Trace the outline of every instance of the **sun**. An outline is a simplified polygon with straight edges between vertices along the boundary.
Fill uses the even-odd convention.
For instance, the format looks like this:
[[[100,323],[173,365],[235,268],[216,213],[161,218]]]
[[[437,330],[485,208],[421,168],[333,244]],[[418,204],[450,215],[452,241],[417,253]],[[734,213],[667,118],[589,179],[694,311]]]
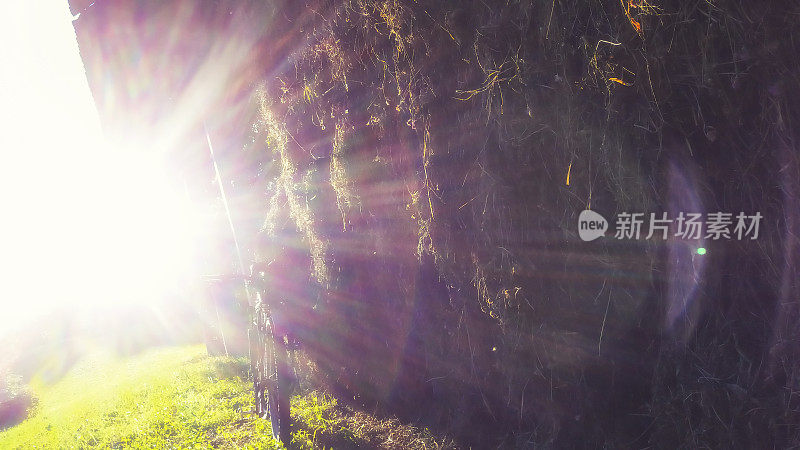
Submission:
[[[108,282],[103,290],[113,293],[113,302],[139,303],[157,300],[167,293],[180,291],[180,285],[199,270],[196,263],[199,243],[203,233],[199,224],[203,223],[201,215],[186,193],[181,191],[180,180],[173,180],[157,154],[118,150],[107,152],[100,173],[100,189],[95,192],[94,200],[99,206],[86,215],[87,223],[103,224],[94,230],[89,242],[99,254],[99,259],[108,264],[100,269]],[[83,265],[92,265],[92,261],[83,261]]]
[[[0,30],[3,67],[0,78],[5,93],[0,101],[0,145],[4,160],[2,183],[4,219],[0,236],[2,240],[0,299],[0,332],[54,310],[162,301],[180,288],[180,283],[196,271],[196,250],[202,231],[198,226],[203,222],[180,182],[171,175],[163,161],[165,150],[130,141],[114,147],[107,145],[86,79],[67,2],[12,2],[5,13],[13,19]],[[144,136],[149,130],[139,130]]]

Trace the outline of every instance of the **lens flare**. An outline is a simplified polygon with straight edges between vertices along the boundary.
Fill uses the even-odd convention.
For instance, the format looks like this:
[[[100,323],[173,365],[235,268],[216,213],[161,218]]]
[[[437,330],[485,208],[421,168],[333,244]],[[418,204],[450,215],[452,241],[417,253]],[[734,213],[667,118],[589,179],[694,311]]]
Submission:
[[[2,259],[0,263],[4,281],[0,287],[0,334],[24,327],[31,320],[60,308],[71,312],[99,307],[118,307],[161,300],[195,270],[193,249],[200,234],[197,210],[182,191],[180,181],[168,176],[164,155],[166,149],[155,145],[146,129],[140,129],[141,143],[129,139],[109,145],[103,134],[78,47],[67,2],[15,2],[5,12],[15,20],[1,30],[3,67],[0,80],[5,92],[0,106],[0,141],[6,170],[0,180],[6,214],[2,231]]]

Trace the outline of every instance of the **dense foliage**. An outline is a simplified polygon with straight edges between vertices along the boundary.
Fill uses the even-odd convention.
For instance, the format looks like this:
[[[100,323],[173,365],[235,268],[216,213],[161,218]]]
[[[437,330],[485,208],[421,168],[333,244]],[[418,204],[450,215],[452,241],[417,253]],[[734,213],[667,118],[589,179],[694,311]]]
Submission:
[[[260,92],[261,126],[280,163],[273,205],[284,204],[309,246],[318,279],[333,284],[339,300],[356,303],[342,321],[347,348],[367,348],[369,357],[347,364],[402,392],[396,400],[416,406],[422,397],[435,400],[439,407],[415,413],[469,440],[478,423],[514,433],[513,442],[580,442],[619,446],[652,444],[730,446],[767,438],[783,444],[794,442],[794,408],[784,386],[792,386],[796,363],[785,341],[792,334],[797,290],[797,201],[798,163],[795,137],[797,82],[796,13],[779,3],[693,2],[587,2],[579,6],[553,2],[459,2],[348,1],[280,5],[269,36],[283,37],[285,70],[269,73]],[[661,212],[759,211],[767,218],[759,242],[712,242],[699,276],[690,245],[672,242],[607,240],[590,244],[577,240],[577,213],[589,207],[610,217],[622,211]],[[302,182],[321,158],[328,183]],[[376,363],[383,344],[399,358],[399,367]],[[334,191],[315,204],[304,201],[322,190]]]

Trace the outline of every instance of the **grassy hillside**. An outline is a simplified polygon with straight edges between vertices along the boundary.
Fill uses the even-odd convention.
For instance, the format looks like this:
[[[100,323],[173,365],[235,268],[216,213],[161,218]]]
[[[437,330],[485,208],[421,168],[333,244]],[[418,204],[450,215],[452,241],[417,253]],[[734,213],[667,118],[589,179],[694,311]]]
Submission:
[[[51,386],[34,381],[33,388],[40,401],[29,420],[0,433],[0,448],[254,448],[261,449],[278,448],[271,436],[269,421],[252,416],[251,385],[247,378],[247,360],[208,357],[201,346],[154,349],[126,359],[98,351],[80,362],[63,378]],[[391,448],[419,447],[437,448],[442,445],[428,434],[393,420],[383,420],[339,406],[331,396],[311,390],[293,397],[294,433],[293,448],[333,447],[338,448],[378,447]]]

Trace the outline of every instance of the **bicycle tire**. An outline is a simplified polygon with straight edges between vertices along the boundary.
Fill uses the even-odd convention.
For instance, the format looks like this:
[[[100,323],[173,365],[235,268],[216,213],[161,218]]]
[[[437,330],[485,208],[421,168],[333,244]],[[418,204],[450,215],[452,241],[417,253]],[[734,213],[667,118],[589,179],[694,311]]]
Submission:
[[[290,409],[290,387],[288,377],[287,351],[275,334],[273,325],[268,313],[262,310],[257,313],[255,358],[251,351],[251,361],[254,371],[254,391],[257,414],[264,419],[269,418],[274,438],[287,446],[290,441],[290,428],[291,424]]]

